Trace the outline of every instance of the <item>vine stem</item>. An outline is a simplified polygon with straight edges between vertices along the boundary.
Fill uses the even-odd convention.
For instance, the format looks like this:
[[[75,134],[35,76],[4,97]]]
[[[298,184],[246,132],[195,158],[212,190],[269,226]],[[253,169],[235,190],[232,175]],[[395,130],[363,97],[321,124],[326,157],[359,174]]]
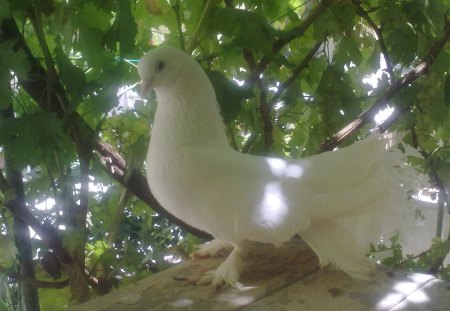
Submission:
[[[316,43],[312,48],[306,55],[300,63],[296,66],[291,75],[285,82],[281,83],[276,92],[273,96],[270,101],[270,105],[273,106],[280,97],[281,95],[292,82],[302,73],[304,69],[308,67],[309,63],[311,60],[316,54],[321,45],[325,42],[325,38],[324,40]]]
[[[179,37],[180,44],[180,48],[184,51],[185,49],[185,45],[183,33],[182,28],[182,24],[180,12],[180,5],[179,0],[176,0],[176,3],[174,7],[173,7],[175,12],[177,23],[177,29]]]
[[[375,23],[365,10],[361,7],[360,3],[356,0],[352,0],[353,3],[356,7],[356,9],[359,15],[366,20],[375,33],[377,37],[379,43],[379,47],[382,54],[383,54],[386,64],[386,70],[388,71],[390,78],[392,82],[395,81],[394,67],[393,66],[388,53],[381,29]]]
[[[218,1],[219,0],[209,0],[206,4],[200,19],[187,47],[186,48],[186,53],[191,54],[197,46],[198,45],[200,41],[199,37],[200,37],[203,30],[210,14],[211,14],[212,10],[216,5]]]

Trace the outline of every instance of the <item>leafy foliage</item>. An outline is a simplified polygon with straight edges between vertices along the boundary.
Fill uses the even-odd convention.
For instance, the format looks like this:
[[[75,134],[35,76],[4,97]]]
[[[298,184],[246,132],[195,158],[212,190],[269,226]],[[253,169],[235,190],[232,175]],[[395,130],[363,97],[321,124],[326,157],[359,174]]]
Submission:
[[[339,130],[364,114],[363,122],[343,137],[343,145],[365,136],[373,126],[374,113],[364,113],[393,87],[389,105],[396,108],[394,114],[382,127],[405,132],[404,140],[421,151],[426,160],[417,161],[432,179],[440,206],[449,208],[450,166],[450,49],[447,43],[450,34],[449,15],[450,1],[342,0],[338,1],[258,0],[199,1],[195,0],[78,0],[60,1],[0,0],[0,109],[14,109],[14,118],[0,118],[0,173],[4,174],[11,168],[21,171],[28,213],[11,205],[14,190],[2,184],[0,198],[0,242],[14,235],[14,219],[32,215],[36,223],[27,223],[39,234],[31,236],[35,262],[36,277],[55,287],[69,278],[72,286],[61,289],[39,289],[41,307],[62,310],[64,305],[88,298],[85,293],[89,284],[93,289],[91,295],[100,294],[170,266],[194,248],[202,240],[189,232],[193,229],[171,221],[138,178],[145,168],[144,162],[155,100],[142,101],[136,96],[138,77],[135,67],[136,61],[146,51],[163,42],[190,50],[208,72],[216,90],[231,144],[238,150],[255,154],[271,153],[275,156],[300,157],[317,153],[325,143],[339,137]],[[450,269],[442,265],[442,258],[448,251],[448,239],[430,241],[430,251],[418,258],[408,257],[393,237],[392,243],[393,256],[385,264],[401,264],[411,269],[438,273],[448,280]],[[0,276],[0,310],[19,305],[19,287],[16,279],[5,271]],[[52,257],[66,264],[56,271],[45,269]],[[79,278],[74,261],[91,273],[88,278]],[[409,72],[418,73],[409,83],[401,84],[402,78]],[[116,150],[100,147],[99,141],[113,146]],[[380,245],[371,250],[387,250],[387,246]],[[0,267],[7,266],[3,255]],[[125,156],[127,163],[122,163],[120,154]],[[21,264],[17,255],[14,266]],[[388,103],[377,106],[376,112]]]
[[[443,279],[450,282],[450,264],[442,265],[443,258],[444,258],[450,253],[450,241],[437,238],[433,239],[429,250],[415,256],[403,253],[402,245],[398,242],[399,237],[398,235],[391,237],[389,246],[381,243],[376,246],[371,245],[370,250],[371,255],[380,257],[382,253],[381,263],[386,266],[394,268],[401,268],[413,271],[431,274],[438,274]]]

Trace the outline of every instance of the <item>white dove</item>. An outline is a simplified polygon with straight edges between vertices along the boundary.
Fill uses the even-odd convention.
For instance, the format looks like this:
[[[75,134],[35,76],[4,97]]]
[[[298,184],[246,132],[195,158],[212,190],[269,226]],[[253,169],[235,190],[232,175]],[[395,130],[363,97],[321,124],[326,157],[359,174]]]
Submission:
[[[398,150],[386,151],[386,141],[375,134],[346,148],[301,159],[285,159],[248,155],[237,152],[229,146],[214,90],[207,76],[199,64],[189,55],[177,49],[165,46],[156,48],[144,55],[138,66],[144,94],[153,88],[156,93],[157,106],[147,158],[147,177],[151,190],[161,205],[174,215],[192,226],[210,233],[217,239],[202,246],[196,254],[214,256],[223,248],[232,248],[231,253],[217,269],[206,274],[203,278],[215,287],[225,284],[236,285],[243,268],[243,258],[246,252],[246,241],[266,242],[279,245],[298,233],[317,254],[322,265],[331,264],[357,279],[366,279],[373,268],[373,263],[364,255],[371,240],[378,238],[386,226],[384,220],[379,220],[377,215],[382,215],[390,219],[393,226],[398,225],[399,218],[405,219],[404,213],[408,204],[408,187],[402,186],[404,155]]]

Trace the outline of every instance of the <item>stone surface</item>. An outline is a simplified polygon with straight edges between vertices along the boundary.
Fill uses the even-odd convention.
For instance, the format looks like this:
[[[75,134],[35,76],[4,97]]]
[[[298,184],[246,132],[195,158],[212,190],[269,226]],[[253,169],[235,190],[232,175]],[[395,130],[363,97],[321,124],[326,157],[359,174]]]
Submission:
[[[343,273],[326,269],[319,270],[317,259],[310,249],[299,240],[294,240],[278,248],[264,244],[255,244],[247,260],[248,267],[241,279],[243,285],[240,289],[227,287],[215,292],[207,286],[192,286],[192,280],[198,279],[202,273],[216,267],[222,262],[224,258],[212,258],[191,260],[103,296],[73,308],[72,311],[105,310],[111,311],[182,310],[193,310],[197,311],[208,310],[282,311],[299,310],[340,310],[344,311],[375,310],[450,310],[450,284],[446,283],[428,275],[395,271],[388,273],[380,268],[370,282],[360,282],[353,280]]]

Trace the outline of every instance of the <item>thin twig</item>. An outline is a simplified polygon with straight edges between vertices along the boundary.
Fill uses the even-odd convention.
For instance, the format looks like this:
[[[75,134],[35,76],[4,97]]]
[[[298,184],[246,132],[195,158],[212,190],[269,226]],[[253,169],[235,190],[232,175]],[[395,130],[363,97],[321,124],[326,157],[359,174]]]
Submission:
[[[229,136],[231,141],[231,145],[235,150],[239,150],[236,140],[234,135],[233,130],[229,123],[227,123],[226,126],[226,128],[228,132],[228,136]]]
[[[245,153],[244,154],[249,152],[253,144],[256,140],[258,136],[257,132],[253,132],[249,137],[246,142],[244,146],[241,150],[241,153]]]
[[[125,216],[125,209],[126,205],[131,197],[132,197],[132,194],[129,189],[125,188],[124,189],[121,195],[118,203],[114,212],[109,230],[109,234],[107,238],[108,244],[111,245],[115,242],[122,224],[124,220]]]
[[[48,74],[47,75],[47,105],[50,106],[57,103],[52,103],[53,98],[52,96],[54,84],[55,80],[57,76],[56,69],[54,65],[50,50],[47,44],[43,30],[41,18],[41,13],[36,6],[33,6],[33,12],[30,16],[30,20],[32,24],[34,29],[44,56],[44,60],[46,65]],[[62,110],[63,109],[64,111],[64,107],[60,101]]]
[[[176,2],[173,8],[174,9],[177,23],[177,28],[180,44],[180,46],[181,50],[185,51],[185,45],[183,33],[182,28],[182,24],[180,12],[180,1],[178,0],[176,0]]]
[[[323,12],[334,2],[339,2],[341,1],[329,0],[324,0],[320,2],[320,3],[303,21],[299,26],[295,27],[289,31],[289,34],[275,41],[272,46],[272,55],[264,56],[258,63],[255,67],[255,69],[251,72],[250,76],[246,79],[245,84],[249,86],[253,85],[269,64],[272,59],[272,56],[277,54],[284,46],[294,39],[299,37],[303,35],[306,31]]]
[[[434,182],[438,189],[439,190],[438,195],[438,203],[437,201],[438,209],[438,214],[436,228],[436,235],[439,239],[443,237],[444,215],[445,206],[447,201],[448,201],[447,192],[448,189],[446,188],[444,183],[441,179],[437,173],[435,169],[432,168],[432,172],[431,173],[434,180]]]
[[[323,41],[321,41],[316,43],[313,47],[303,59],[296,67],[293,71],[291,75],[285,82],[281,83],[276,92],[273,96],[270,101],[270,104],[272,107],[279,98],[283,92],[300,74],[304,69],[308,67],[309,63],[314,56],[317,52],[321,45],[322,45]]]
[[[360,2],[357,0],[352,0],[352,1],[356,7],[358,14],[367,21],[375,33],[377,37],[379,44],[380,50],[385,60],[387,72],[389,73],[390,78],[392,82],[395,81],[395,76],[392,63],[390,59],[382,33],[381,29],[375,23],[365,10],[361,7]]]

